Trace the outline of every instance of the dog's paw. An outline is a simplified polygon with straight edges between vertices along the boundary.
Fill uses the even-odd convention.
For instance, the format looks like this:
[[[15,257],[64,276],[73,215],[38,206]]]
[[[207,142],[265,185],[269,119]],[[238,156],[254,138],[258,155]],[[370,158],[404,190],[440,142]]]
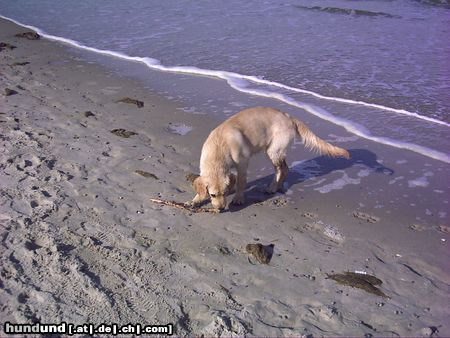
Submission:
[[[245,202],[245,198],[242,196],[235,196],[232,201],[231,204],[236,205],[243,205]]]
[[[199,204],[194,202],[195,201],[188,200],[190,201],[187,201],[183,204],[187,207],[195,207]]]
[[[270,186],[266,188],[264,192],[266,194],[274,194],[278,191],[277,187],[274,187]]]

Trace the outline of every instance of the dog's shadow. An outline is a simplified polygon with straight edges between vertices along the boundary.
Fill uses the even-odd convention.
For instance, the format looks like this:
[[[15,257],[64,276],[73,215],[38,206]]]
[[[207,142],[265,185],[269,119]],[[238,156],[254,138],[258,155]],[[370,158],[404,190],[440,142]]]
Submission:
[[[393,175],[395,171],[384,166],[377,161],[377,155],[369,150],[363,149],[349,149],[351,159],[337,158],[333,158],[325,156],[319,156],[312,159],[295,163],[294,161],[294,166],[290,167],[288,176],[283,186],[286,190],[296,184],[304,182],[310,179],[326,175],[337,170],[344,170],[355,165],[359,165],[364,166],[371,171],[377,173],[381,173],[387,175]],[[246,193],[246,203],[242,205],[229,205],[229,211],[233,212],[241,210],[253,204],[265,202],[273,197],[273,194],[267,194],[263,191],[271,182],[273,178],[273,174],[248,182]]]

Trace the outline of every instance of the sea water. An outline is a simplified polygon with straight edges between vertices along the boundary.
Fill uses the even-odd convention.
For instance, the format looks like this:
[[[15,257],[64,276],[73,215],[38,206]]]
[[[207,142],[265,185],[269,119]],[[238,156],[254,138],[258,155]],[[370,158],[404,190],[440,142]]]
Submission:
[[[274,99],[342,127],[357,136],[398,148],[410,150],[431,158],[450,163],[450,60],[450,4],[444,0],[381,0],[359,1],[337,0],[330,1],[298,0],[270,1],[255,0],[243,1],[200,1],[102,0],[77,2],[65,0],[0,0],[0,15],[33,27],[46,36],[94,53],[100,53],[143,64],[150,70],[216,77],[225,80],[230,87],[242,93]]]

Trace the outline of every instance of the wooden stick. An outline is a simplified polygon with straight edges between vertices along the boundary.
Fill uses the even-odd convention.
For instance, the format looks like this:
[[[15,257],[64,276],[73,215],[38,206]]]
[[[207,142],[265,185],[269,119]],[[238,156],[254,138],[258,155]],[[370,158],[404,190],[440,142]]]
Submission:
[[[171,206],[191,212],[196,213],[217,213],[221,212],[217,209],[211,208],[205,208],[195,207],[187,205],[184,203],[177,202],[172,200],[164,200],[160,199],[150,198],[150,200],[154,203]]]

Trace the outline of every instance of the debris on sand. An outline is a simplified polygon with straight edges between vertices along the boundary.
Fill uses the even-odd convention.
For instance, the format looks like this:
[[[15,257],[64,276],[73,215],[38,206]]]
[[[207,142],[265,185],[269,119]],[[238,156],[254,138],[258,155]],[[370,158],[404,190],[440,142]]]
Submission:
[[[122,128],[117,128],[119,129],[115,129],[111,130],[111,133],[115,134],[117,136],[125,138],[129,138],[131,136],[139,134],[137,133],[132,131],[128,131]]]
[[[15,62],[10,65],[12,66],[22,66],[30,64],[30,62],[26,62],[27,61],[23,62]]]
[[[140,170],[135,170],[135,173],[147,178],[152,178],[158,180],[158,177],[154,174],[146,171]]]
[[[17,94],[18,92],[14,90],[9,88],[5,88],[4,92],[4,96],[9,96]]]
[[[353,217],[354,217],[367,222],[370,223],[376,223],[380,221],[380,218],[369,214],[357,211],[354,211],[353,213]]]
[[[382,281],[378,278],[372,275],[352,272],[346,272],[339,274],[333,274],[327,275],[327,278],[331,279],[335,281],[340,284],[357,288],[361,289],[369,293],[386,298],[391,298],[385,294],[379,289],[375,286],[381,285]]]
[[[273,255],[274,249],[274,244],[264,245],[263,245],[259,243],[251,243],[246,245],[246,252],[254,256],[259,263],[264,264],[269,264],[270,261]]]
[[[84,116],[88,118],[89,117],[95,117],[95,114],[90,111],[85,111],[83,114]]]
[[[124,98],[117,100],[116,103],[122,103],[135,104],[138,108],[142,108],[144,106],[144,102],[134,99],[128,97],[124,97]]]
[[[0,42],[0,51],[4,50],[2,49],[7,49],[12,50],[16,48],[17,48],[17,47],[8,43]]]
[[[15,35],[16,37],[25,38],[29,40],[38,40],[40,39],[40,35],[38,33],[31,31],[27,31],[29,32],[19,33]]]
[[[176,201],[166,200],[152,198],[149,200],[155,203],[170,206],[185,210],[190,212],[197,213],[218,213],[221,211],[220,210],[213,208],[206,208],[190,206],[189,204],[177,202]]]

